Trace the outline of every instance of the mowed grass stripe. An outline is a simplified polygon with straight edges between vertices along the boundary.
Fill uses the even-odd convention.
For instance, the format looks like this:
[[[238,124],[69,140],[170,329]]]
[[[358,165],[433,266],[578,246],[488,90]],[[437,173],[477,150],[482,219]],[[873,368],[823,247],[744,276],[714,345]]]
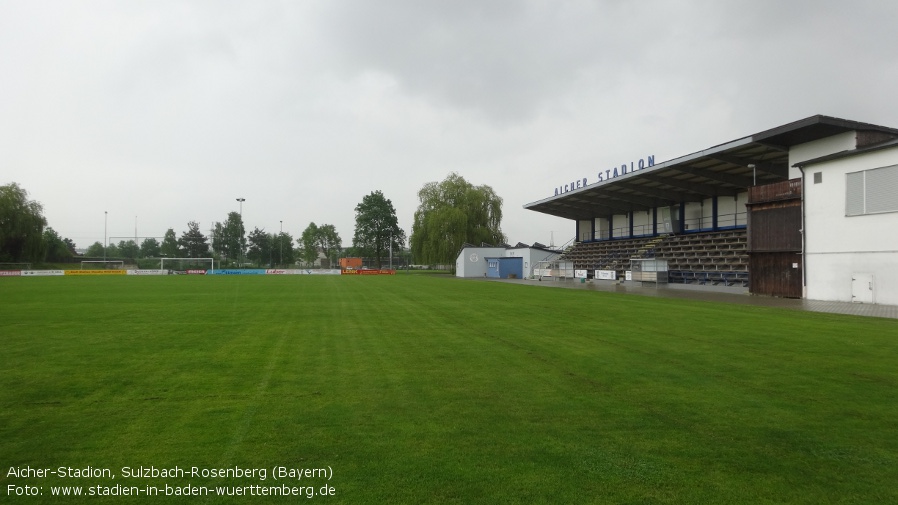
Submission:
[[[896,454],[896,325],[894,321],[472,281],[401,275],[391,277],[230,277],[5,279],[0,294],[0,331],[3,335],[0,449],[11,465],[55,466],[76,461],[96,466],[149,465],[333,466],[339,503],[642,502],[646,503],[895,502]]]

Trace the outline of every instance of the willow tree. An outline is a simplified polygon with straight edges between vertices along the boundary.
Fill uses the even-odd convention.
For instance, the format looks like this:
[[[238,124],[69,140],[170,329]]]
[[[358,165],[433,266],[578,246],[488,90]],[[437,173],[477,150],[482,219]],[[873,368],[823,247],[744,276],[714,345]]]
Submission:
[[[465,243],[477,244],[486,243],[494,245],[504,242],[506,238],[501,231],[502,200],[491,187],[486,185],[474,186],[456,173],[451,173],[444,181],[427,183],[418,193],[420,203],[415,213],[410,242],[412,254],[415,262],[423,264],[454,264],[458,252]]]
[[[0,262],[24,262],[39,261],[43,259],[44,250],[43,233],[47,222],[43,214],[43,208],[40,203],[28,199],[28,193],[16,183],[0,186]]]

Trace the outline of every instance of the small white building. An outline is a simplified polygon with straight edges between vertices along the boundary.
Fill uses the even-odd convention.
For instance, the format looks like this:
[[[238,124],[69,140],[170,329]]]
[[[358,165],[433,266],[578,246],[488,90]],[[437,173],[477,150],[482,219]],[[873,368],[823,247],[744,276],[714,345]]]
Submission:
[[[561,255],[561,251],[554,250],[538,243],[531,245],[519,243],[514,246],[503,245],[498,247],[484,246],[479,247],[469,244],[464,245],[456,260],[456,276],[466,278],[486,277],[488,269],[486,258],[507,257],[522,257],[524,278],[529,278],[539,262],[555,260]]]
[[[476,277],[486,277],[488,269],[487,257],[505,256],[505,247],[479,247],[469,244],[465,244],[456,259],[456,276],[469,278]]]
[[[898,139],[859,148],[854,146],[855,136],[852,132],[842,138],[832,137],[824,152],[834,153],[799,161],[793,165],[802,172],[804,203],[804,258],[806,299],[898,305]],[[807,145],[809,152],[821,146]],[[842,141],[839,146],[833,146],[832,141]]]

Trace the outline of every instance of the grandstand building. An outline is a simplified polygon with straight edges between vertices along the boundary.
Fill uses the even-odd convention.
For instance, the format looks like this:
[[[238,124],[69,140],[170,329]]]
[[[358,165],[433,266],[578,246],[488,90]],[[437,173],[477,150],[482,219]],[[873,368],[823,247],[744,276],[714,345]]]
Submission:
[[[775,296],[898,305],[898,129],[818,115],[705,149],[689,155],[656,164],[652,156],[556,187],[554,196],[525,205],[526,209],[573,220],[576,242],[561,258],[590,273],[614,271],[622,279],[632,259],[653,258],[667,261],[669,282],[747,286],[751,293]]]

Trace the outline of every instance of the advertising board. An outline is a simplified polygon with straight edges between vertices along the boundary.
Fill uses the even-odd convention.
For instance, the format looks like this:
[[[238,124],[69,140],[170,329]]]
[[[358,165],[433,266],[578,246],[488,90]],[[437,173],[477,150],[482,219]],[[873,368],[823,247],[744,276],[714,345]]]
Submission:
[[[65,276],[94,276],[119,275],[126,275],[126,270],[65,270]]]
[[[23,276],[61,276],[65,274],[65,270],[23,270],[22,273]]]

